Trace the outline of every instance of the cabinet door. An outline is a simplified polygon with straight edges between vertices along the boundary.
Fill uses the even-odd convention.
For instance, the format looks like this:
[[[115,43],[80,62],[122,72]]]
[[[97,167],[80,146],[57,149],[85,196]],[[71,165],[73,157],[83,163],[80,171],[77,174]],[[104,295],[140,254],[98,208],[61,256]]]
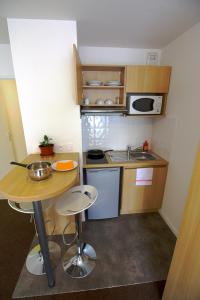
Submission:
[[[169,88],[169,84],[171,71],[171,67],[167,66],[127,66],[126,83],[126,92],[147,93],[167,93]]]
[[[82,87],[83,83],[82,72],[82,68],[80,58],[77,49],[75,45],[73,45],[73,50],[74,64],[75,82],[75,88],[76,98],[77,104],[81,104],[82,103],[83,93]]]
[[[125,214],[137,212],[154,211],[158,210],[161,206],[163,197],[166,178],[167,171],[167,167],[154,167],[153,172],[152,185],[136,185],[136,175],[137,169],[124,169],[123,174],[123,179],[121,207],[121,214]]]

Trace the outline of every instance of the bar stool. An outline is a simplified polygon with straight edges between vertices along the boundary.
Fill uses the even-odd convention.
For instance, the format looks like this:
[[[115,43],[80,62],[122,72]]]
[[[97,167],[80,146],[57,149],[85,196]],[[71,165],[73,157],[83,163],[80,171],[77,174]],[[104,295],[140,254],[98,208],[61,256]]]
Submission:
[[[65,254],[63,258],[63,266],[64,272],[71,276],[73,278],[80,278],[85,277],[91,273],[94,268],[96,264],[95,262],[96,258],[96,253],[94,249],[90,244],[82,242],[80,239],[82,221],[81,218],[81,213],[93,205],[97,198],[98,193],[95,187],[88,185],[83,185],[81,186],[77,186],[72,188],[64,194],[64,197],[62,196],[58,198],[55,207],[56,211],[59,215],[66,216],[75,215],[76,229],[76,244],[69,248]]]
[[[44,263],[43,258],[39,244],[37,244],[29,253],[26,259],[26,267],[28,271],[32,274],[37,275],[43,275],[46,273],[44,267]],[[19,212],[27,214],[30,214],[34,221],[34,212],[32,202],[25,202],[17,203],[13,201],[9,200],[8,199],[8,203],[11,208]],[[56,266],[58,261],[61,256],[61,251],[60,246],[56,243],[52,241],[48,241],[48,245],[49,249],[50,257],[52,261],[53,266]],[[48,201],[44,201],[43,205],[43,209],[51,208],[49,207],[53,204],[51,202],[47,200]],[[51,234],[53,234],[53,233],[55,229],[55,225],[54,224],[53,230]],[[51,222],[51,220],[47,220],[45,223]],[[36,235],[37,235],[36,225],[35,227]]]

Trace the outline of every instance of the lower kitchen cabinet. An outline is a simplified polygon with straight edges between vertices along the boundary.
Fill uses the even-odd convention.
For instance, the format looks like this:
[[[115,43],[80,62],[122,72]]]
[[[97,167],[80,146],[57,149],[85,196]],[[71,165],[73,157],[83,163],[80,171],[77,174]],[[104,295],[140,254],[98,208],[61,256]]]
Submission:
[[[120,213],[125,214],[141,212],[156,211],[161,208],[164,191],[166,179],[167,171],[167,165],[162,167],[153,167],[152,181],[151,185],[136,185],[136,179],[137,169],[124,168],[123,173],[122,192],[121,205]]]

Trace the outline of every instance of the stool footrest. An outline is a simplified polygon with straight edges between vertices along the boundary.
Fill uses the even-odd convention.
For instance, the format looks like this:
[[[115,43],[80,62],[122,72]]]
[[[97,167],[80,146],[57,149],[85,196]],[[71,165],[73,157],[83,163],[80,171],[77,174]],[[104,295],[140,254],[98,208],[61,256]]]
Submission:
[[[65,232],[69,226],[72,222],[68,222],[66,226],[65,226],[63,230],[62,237],[63,242],[66,246],[70,246],[76,241],[78,234],[77,230],[76,230],[74,238],[68,243],[65,238]]]

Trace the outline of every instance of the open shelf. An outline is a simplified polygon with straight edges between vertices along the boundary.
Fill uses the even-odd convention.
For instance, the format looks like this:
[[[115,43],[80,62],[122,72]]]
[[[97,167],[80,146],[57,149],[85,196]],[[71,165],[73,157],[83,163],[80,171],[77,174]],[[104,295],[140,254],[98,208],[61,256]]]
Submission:
[[[102,86],[104,85],[100,86],[93,86],[85,85],[81,87],[84,89],[124,89],[124,86]]]
[[[82,71],[110,71],[117,72],[115,71],[122,72],[123,72],[125,68],[125,66],[123,65],[119,66],[121,65],[102,65],[94,64],[96,65],[88,64],[82,64]]]
[[[100,107],[98,108],[104,107],[102,108],[111,107],[118,107],[123,106],[123,104],[119,104],[105,105],[100,105],[93,103],[92,104],[88,104],[88,105],[83,104],[80,106],[89,107]]]
[[[85,106],[83,103],[83,99],[89,98],[90,104],[86,106],[94,107],[100,107],[96,103],[97,99],[101,99],[104,101],[108,99],[112,100],[113,104],[109,105],[103,105],[103,107],[125,106],[125,66],[115,66],[85,65],[81,65],[82,75],[82,88],[83,94],[82,102],[79,104]],[[118,86],[111,86],[104,84],[107,82],[112,80],[116,80],[122,83]],[[98,80],[102,82],[102,85],[96,86],[88,85],[87,82],[93,80]]]

